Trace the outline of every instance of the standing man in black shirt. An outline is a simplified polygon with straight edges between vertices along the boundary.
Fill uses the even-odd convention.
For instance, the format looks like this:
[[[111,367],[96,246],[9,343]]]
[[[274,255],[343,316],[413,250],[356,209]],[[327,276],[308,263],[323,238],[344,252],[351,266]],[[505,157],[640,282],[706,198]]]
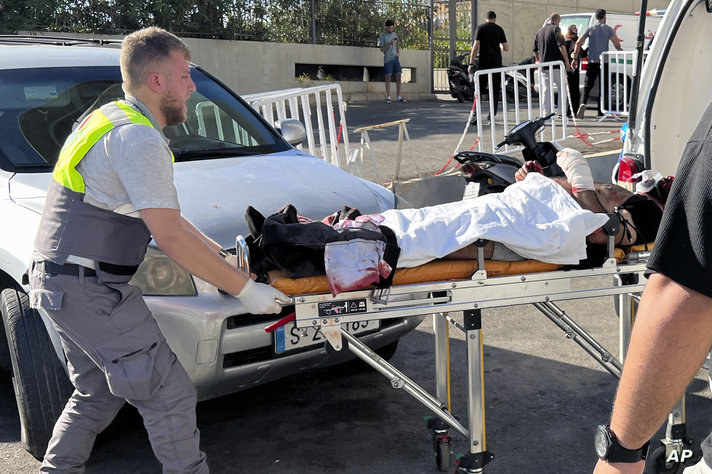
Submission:
[[[479,25],[475,32],[475,40],[471,50],[469,72],[471,74],[475,72],[473,65],[479,53],[478,70],[484,70],[502,67],[502,58],[501,51],[508,52],[509,46],[504,31],[499,25],[496,25],[496,13],[489,10],[486,16],[485,23]],[[493,88],[489,92],[489,101],[493,103],[494,115],[497,113],[501,82],[500,74],[493,74],[492,81]],[[484,91],[488,83],[486,74],[480,77],[480,94]]]
[[[540,63],[555,61],[563,61],[567,73],[571,68],[566,47],[566,43],[559,26],[561,19],[560,14],[554,13],[549,17],[549,22],[540,29],[536,35],[533,47],[533,53],[536,59]],[[541,92],[544,117],[553,112],[552,101],[553,92],[551,87],[555,84],[558,92],[558,99],[555,112],[560,116],[564,111],[563,109],[565,90],[562,86],[562,73],[558,67],[544,67],[541,71]]]

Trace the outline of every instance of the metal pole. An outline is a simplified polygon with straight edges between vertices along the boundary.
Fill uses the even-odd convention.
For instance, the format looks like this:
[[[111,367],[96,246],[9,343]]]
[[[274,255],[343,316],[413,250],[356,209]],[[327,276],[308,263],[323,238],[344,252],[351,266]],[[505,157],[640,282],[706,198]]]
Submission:
[[[637,115],[637,102],[639,94],[640,78],[644,54],[645,26],[647,7],[647,0],[641,0],[641,6],[637,42],[636,46],[637,52],[635,71],[630,98],[630,102],[629,117],[628,121],[630,129],[628,132],[632,138],[636,133],[635,126]]]
[[[312,40],[313,44],[317,44],[316,33],[316,0],[311,0],[311,12],[312,34]]]
[[[457,1],[455,0],[449,0],[449,6],[448,10],[449,16],[449,59],[451,60],[457,56],[456,44],[457,42],[457,13],[456,9]]]
[[[472,10],[471,17],[471,44],[474,43],[475,35],[475,31],[478,24],[478,18],[477,0],[471,0],[471,12]]]
[[[435,66],[434,41],[433,37],[434,35],[434,17],[435,11],[434,7],[433,0],[430,0],[428,4],[429,5],[428,26],[428,41],[430,53],[431,61],[431,76],[430,80],[431,84],[431,92],[435,93],[435,80],[434,76]]]

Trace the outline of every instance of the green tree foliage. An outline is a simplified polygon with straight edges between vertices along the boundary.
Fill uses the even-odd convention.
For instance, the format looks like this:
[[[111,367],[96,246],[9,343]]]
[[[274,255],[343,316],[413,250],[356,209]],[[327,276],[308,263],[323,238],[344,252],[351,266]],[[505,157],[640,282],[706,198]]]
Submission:
[[[394,18],[402,47],[416,49],[428,49],[428,28],[429,8],[426,0],[171,0],[148,0],[142,3],[131,0],[0,0],[0,33],[16,33],[20,31],[49,31],[110,34],[123,34],[148,26],[156,25],[183,36],[282,42],[311,43],[334,45],[375,46],[378,34],[383,31],[385,19]]]

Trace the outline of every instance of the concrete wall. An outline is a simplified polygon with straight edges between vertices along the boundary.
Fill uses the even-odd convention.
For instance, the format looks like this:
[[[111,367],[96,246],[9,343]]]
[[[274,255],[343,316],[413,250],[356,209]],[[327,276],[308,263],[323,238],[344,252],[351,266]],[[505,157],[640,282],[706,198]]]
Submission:
[[[350,65],[383,67],[383,55],[376,47],[368,48],[317,45],[195,39],[189,38],[184,40],[191,49],[194,62],[208,70],[241,94],[246,94],[327,83],[323,81],[298,81],[295,77],[295,64],[299,63],[325,65]],[[403,68],[414,68],[415,82],[403,83],[403,95],[411,99],[423,99],[431,97],[431,64],[429,51],[401,50],[400,61]],[[346,99],[371,100],[382,100],[385,94],[384,82],[340,81]],[[395,88],[393,84],[391,92],[395,96]]]
[[[561,14],[583,12],[593,12],[599,8],[603,8],[610,13],[633,13],[640,10],[640,1],[634,0],[542,0],[538,1],[502,0],[478,0],[477,4],[478,14],[477,24],[482,23],[487,11],[492,10],[497,13],[497,22],[505,31],[511,50],[502,57],[505,65],[530,57],[535,35],[544,22],[552,13],[557,12]],[[664,9],[669,4],[669,0],[648,0],[647,9]]]
[[[195,63],[205,68],[241,94],[246,94],[326,83],[321,81],[298,81],[295,77],[295,64],[348,65],[383,67],[383,55],[375,46],[368,48],[298,44],[198,39],[186,38],[185,42],[190,46]],[[530,57],[533,40],[537,31],[552,12],[566,13],[591,12],[598,8],[603,8],[612,13],[631,13],[639,10],[640,2],[635,0],[536,0],[530,1],[512,0],[478,0],[477,6],[480,24],[488,9],[497,12],[497,23],[504,28],[511,50],[502,57],[505,65]],[[431,89],[432,77],[430,52],[403,49],[400,56],[402,67],[415,69],[414,80],[403,84],[403,95],[409,99],[432,99]],[[384,82],[340,81],[346,100],[382,100],[385,94]],[[665,8],[669,0],[649,0],[648,9]],[[63,36],[80,36],[102,37],[98,35],[64,34]],[[57,33],[46,33],[53,36],[62,35]],[[107,38],[121,38],[114,36],[103,36]],[[395,86],[390,93],[395,96]]]

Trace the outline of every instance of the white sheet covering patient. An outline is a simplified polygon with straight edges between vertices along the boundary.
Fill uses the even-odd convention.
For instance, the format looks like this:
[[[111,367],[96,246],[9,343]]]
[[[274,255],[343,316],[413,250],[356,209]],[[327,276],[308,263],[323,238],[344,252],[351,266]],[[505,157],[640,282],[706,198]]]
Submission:
[[[586,237],[604,224],[609,219],[606,215],[584,210],[569,193],[553,181],[537,173],[530,173],[524,180],[509,186],[502,193],[486,195],[477,198],[418,209],[388,210],[381,214],[384,218],[383,223],[395,232],[401,251],[397,267],[413,267],[448,255],[473,243],[480,238],[499,242],[522,257],[557,264],[576,264],[586,257]]]

